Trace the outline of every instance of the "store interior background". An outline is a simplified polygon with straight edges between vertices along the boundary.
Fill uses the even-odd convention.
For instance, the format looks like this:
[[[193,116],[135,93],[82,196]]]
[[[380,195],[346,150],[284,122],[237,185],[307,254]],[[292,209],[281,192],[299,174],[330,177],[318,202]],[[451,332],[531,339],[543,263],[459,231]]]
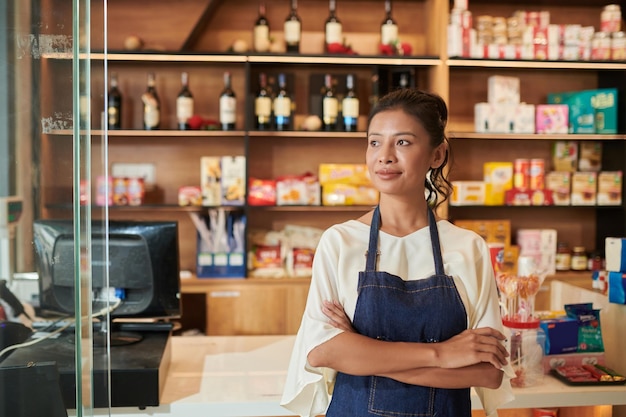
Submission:
[[[52,150],[41,147],[39,140],[42,127],[41,115],[33,104],[33,99],[40,98],[48,104],[52,101],[56,110],[66,121],[74,116],[71,89],[75,86],[85,87],[85,81],[74,80],[70,67],[61,82],[67,94],[43,84],[40,75],[43,64],[39,54],[47,52],[71,52],[71,42],[66,43],[73,26],[71,2],[47,0],[38,2],[10,1],[0,3],[0,27],[9,31],[0,30],[0,90],[9,93],[0,95],[0,196],[18,195],[24,198],[23,211],[15,239],[15,272],[26,273],[34,271],[34,260],[32,244],[32,222],[41,216],[41,168],[39,162],[43,154]],[[142,37],[147,46],[163,52],[178,52],[182,50],[224,52],[236,38],[250,38],[250,28],[256,13],[257,1],[243,0],[223,13],[240,16],[232,22],[217,19],[209,21],[219,36],[205,28],[197,33],[193,31],[197,18],[206,8],[207,0],[189,0],[178,5],[177,13],[171,13],[172,1],[134,1],[136,7],[128,8],[125,0],[108,0],[109,36],[107,40],[109,50],[122,50],[130,27]],[[70,142],[54,155],[58,166],[47,172],[64,177],[62,182],[72,184],[75,173],[82,178],[93,177],[106,163],[101,151],[107,148],[102,140],[78,136],[76,149]],[[91,2],[91,17],[81,17],[78,27],[90,35],[92,49],[101,50],[104,43],[104,13],[99,2]],[[436,31],[447,22],[439,16],[431,16],[430,28],[415,34],[406,33],[406,38],[419,51],[429,52],[443,50],[442,39],[424,34]],[[65,216],[73,210],[81,223],[90,218],[105,218],[108,213],[102,208],[87,206],[73,206],[79,198],[79,190],[63,189],[62,193],[70,210],[63,208]],[[174,217],[185,218],[181,233],[194,238],[181,240],[184,255],[180,267],[191,270],[195,261],[195,233],[186,213],[176,213]],[[92,115],[101,113],[106,89],[103,62],[91,62],[91,75],[98,80],[91,92],[93,107]],[[355,30],[349,34],[354,48],[364,54],[373,53],[377,34],[375,30],[364,33]],[[422,78],[430,78],[442,95],[453,98],[446,70],[421,71]],[[307,41],[301,46],[304,53],[319,53],[323,35],[305,20],[304,27]],[[167,70],[173,81],[161,92],[170,95],[163,98],[172,101],[179,84],[179,66]],[[125,94],[138,96],[145,88],[142,76],[148,66],[134,70],[139,81],[127,87]],[[319,224],[344,217],[353,217],[351,213],[335,213],[323,219],[324,213],[313,215]],[[282,22],[287,5],[283,5],[279,12],[270,10],[269,21]],[[592,76],[584,74],[576,84],[582,88],[596,83]],[[468,110],[457,106],[454,110],[464,124],[469,124]],[[350,13],[354,27],[371,24],[369,20],[359,21],[359,15]],[[219,77],[208,93],[215,95],[222,81]],[[530,76],[540,88],[545,88],[546,81]],[[313,2],[316,8],[323,9],[327,1]],[[307,2],[303,1],[301,16],[307,16]],[[210,101],[214,97],[202,98],[201,90],[193,92],[202,100]],[[202,297],[192,297],[189,302],[202,304]],[[146,18],[145,2],[150,4],[150,19]],[[595,224],[590,230],[582,229],[581,234],[596,232]],[[157,213],[146,217],[161,218],[169,214]],[[207,325],[201,312],[198,319],[201,325]],[[236,12],[241,6],[248,10],[244,15]],[[340,1],[339,14],[347,17],[348,11],[342,10]],[[566,75],[563,83],[572,82],[572,75]],[[188,308],[186,314],[193,317],[195,308]],[[86,10],[89,2],[81,0],[79,4]],[[83,123],[92,124],[92,120],[79,119]],[[55,97],[44,97],[53,90]],[[457,72],[456,81],[464,81]],[[128,216],[118,212],[113,217]],[[500,6],[492,2],[495,12]],[[372,21],[380,21],[378,14]],[[400,1],[404,7],[409,1]],[[619,230],[624,229],[623,219]],[[298,326],[295,319],[291,326]],[[197,176],[194,170],[189,176]],[[228,3],[216,1],[208,3]]]

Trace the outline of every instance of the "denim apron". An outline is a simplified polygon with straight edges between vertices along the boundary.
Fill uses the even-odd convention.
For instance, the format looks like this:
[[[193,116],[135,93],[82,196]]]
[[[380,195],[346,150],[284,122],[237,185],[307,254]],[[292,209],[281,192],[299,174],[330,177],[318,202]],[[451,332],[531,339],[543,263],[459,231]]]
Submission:
[[[365,271],[359,272],[358,295],[353,323],[356,333],[382,340],[427,343],[444,341],[467,329],[466,311],[452,278],[444,273],[437,225],[432,211],[428,210],[431,243],[435,264],[435,275],[422,279],[406,281],[399,277],[376,269],[380,213],[376,206],[370,229],[370,238]],[[355,376],[338,372],[331,401],[326,414],[327,417],[359,417],[364,416],[409,417],[418,416],[471,417],[470,389],[440,389],[406,384],[386,377],[370,376]],[[394,256],[394,254],[382,254],[379,256]]]

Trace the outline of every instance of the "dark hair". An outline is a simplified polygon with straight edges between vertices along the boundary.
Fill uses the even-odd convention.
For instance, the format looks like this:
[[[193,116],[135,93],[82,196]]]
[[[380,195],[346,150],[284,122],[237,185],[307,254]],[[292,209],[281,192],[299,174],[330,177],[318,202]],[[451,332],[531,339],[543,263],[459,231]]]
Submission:
[[[422,125],[431,139],[431,145],[433,149],[443,143],[448,143],[445,158],[439,167],[431,169],[428,176],[425,180],[425,186],[428,191],[427,201],[436,208],[451,195],[452,186],[444,170],[451,156],[451,152],[448,139],[445,134],[445,129],[447,124],[448,110],[445,102],[439,95],[416,89],[409,89],[405,88],[392,91],[381,98],[370,112],[368,120],[368,128],[374,116],[384,111],[401,109],[407,114],[417,119]]]

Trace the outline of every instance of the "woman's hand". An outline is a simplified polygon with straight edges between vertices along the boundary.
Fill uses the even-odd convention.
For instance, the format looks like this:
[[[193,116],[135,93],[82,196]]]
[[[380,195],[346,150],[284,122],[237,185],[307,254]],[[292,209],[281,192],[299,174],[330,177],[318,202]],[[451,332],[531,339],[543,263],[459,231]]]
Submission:
[[[322,312],[329,318],[329,322],[332,326],[336,328],[347,332],[351,332],[355,333],[355,331],[350,320],[346,314],[341,304],[337,301],[323,301]]]
[[[491,363],[495,368],[500,369],[507,364],[507,358],[509,355],[502,343],[506,337],[500,332],[492,328],[486,327],[485,328],[469,329],[443,342],[437,344],[438,367],[447,368],[459,368],[476,364],[483,362]]]

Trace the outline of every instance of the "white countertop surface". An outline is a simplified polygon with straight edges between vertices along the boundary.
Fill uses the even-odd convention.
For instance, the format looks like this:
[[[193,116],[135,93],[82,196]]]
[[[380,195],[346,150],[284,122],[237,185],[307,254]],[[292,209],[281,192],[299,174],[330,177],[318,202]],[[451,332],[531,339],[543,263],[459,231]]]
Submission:
[[[200,336],[196,337],[173,337],[171,362],[161,398],[162,405],[142,410],[135,408],[112,408],[112,415],[119,416],[148,415],[158,417],[164,416],[199,417],[286,416],[293,415],[279,405],[289,360],[295,336]],[[545,376],[542,383],[533,387],[514,389],[516,399],[503,408],[559,407],[566,406],[613,405],[626,404],[626,385],[597,387],[583,386],[568,386],[550,376]],[[472,406],[475,410],[482,408],[477,396],[472,394]],[[94,410],[94,415],[108,415],[108,410]]]

